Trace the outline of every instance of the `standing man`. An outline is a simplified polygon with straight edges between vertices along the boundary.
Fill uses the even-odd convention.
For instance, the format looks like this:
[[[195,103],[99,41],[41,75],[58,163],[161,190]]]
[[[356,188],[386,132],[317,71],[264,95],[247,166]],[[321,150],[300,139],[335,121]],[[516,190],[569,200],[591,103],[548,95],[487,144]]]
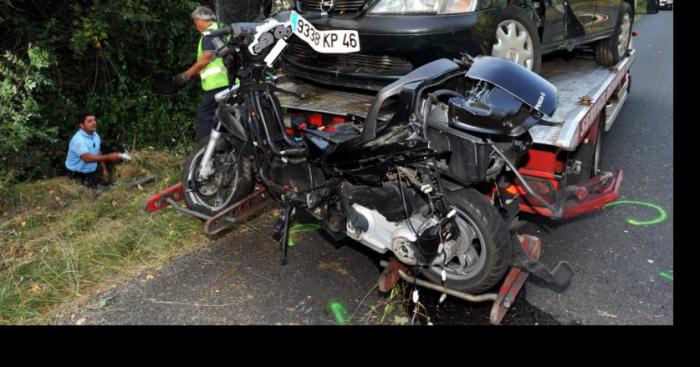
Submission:
[[[79,180],[85,185],[93,188],[97,188],[97,165],[100,164],[102,171],[105,184],[108,184],[110,176],[105,162],[116,162],[120,161],[125,157],[121,154],[116,152],[105,155],[101,155],[101,139],[99,135],[96,131],[96,119],[94,115],[85,115],[80,123],[78,132],[74,135],[69,144],[69,148],[65,165],[68,171],[69,177]]]
[[[173,77],[173,83],[179,87],[186,85],[195,75],[199,74],[204,92],[197,114],[197,121],[196,142],[208,136],[213,126],[213,122],[216,106],[215,95],[229,85],[228,73],[222,58],[216,56],[216,48],[211,37],[201,35],[197,52],[197,62],[186,71]],[[209,8],[200,6],[195,9],[191,16],[196,28],[199,33],[209,30],[215,30],[219,28],[216,19],[216,14]]]

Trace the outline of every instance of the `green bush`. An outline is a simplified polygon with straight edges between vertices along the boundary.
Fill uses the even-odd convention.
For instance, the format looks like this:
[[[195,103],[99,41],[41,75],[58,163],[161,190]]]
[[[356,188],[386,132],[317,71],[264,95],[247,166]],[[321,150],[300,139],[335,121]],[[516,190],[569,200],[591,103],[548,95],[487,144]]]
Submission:
[[[29,44],[35,44],[35,50],[50,50],[50,64],[33,65],[17,57],[5,58],[3,70],[14,70],[14,77],[3,76],[3,96],[16,101],[11,106],[3,101],[2,129],[11,129],[9,134],[2,130],[1,153],[7,158],[7,151],[23,150],[28,153],[5,170],[19,180],[59,175],[64,172],[64,161],[69,139],[75,132],[82,113],[94,113],[98,121],[98,130],[103,139],[103,151],[134,149],[151,146],[160,148],[193,141],[196,109],[202,92],[197,83],[193,83],[177,97],[161,97],[154,88],[154,80],[161,76],[171,76],[185,70],[194,63],[198,35],[190,19],[190,13],[200,2],[189,0],[105,0],[63,1],[49,0],[28,2],[8,0],[0,2],[0,52],[10,51],[12,55],[31,55]],[[219,1],[241,19],[250,20],[261,0]],[[201,5],[213,6],[213,1],[202,1]],[[15,96],[13,91],[23,87],[23,92]],[[47,144],[47,138],[56,138],[55,143]],[[15,118],[8,120],[5,114],[11,114]],[[32,68],[29,74],[21,68]]]
[[[635,0],[635,13],[638,14],[646,14],[647,10],[648,3],[647,0]]]
[[[17,173],[21,173],[28,170],[31,166],[31,150],[26,149],[27,144],[32,141],[36,142],[47,143],[53,142],[57,131],[56,127],[45,127],[40,124],[40,107],[34,97],[44,87],[52,86],[52,82],[43,75],[44,71],[50,66],[49,55],[46,50],[29,45],[27,51],[27,59],[22,58],[8,51],[0,59],[0,191],[4,190]]]

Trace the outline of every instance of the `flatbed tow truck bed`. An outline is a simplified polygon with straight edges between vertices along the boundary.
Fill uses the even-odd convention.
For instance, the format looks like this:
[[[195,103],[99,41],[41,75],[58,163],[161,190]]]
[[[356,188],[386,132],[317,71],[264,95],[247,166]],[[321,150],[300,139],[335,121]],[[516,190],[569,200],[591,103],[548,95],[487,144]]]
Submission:
[[[605,107],[606,124],[605,131],[609,130],[628,95],[627,91],[629,84],[629,68],[636,58],[635,51],[631,50],[630,55],[611,68],[601,66],[590,58],[577,58],[570,60],[557,59],[548,61],[542,65],[541,75],[555,86],[558,92],[558,105],[554,116],[546,119],[550,124],[535,126],[530,130],[534,143],[559,148],[570,152],[576,149],[586,133]],[[310,84],[293,82],[286,80],[277,84],[279,88],[305,96],[304,100],[284,93],[277,94],[283,108],[293,110],[364,119],[374,98],[373,94],[326,89]],[[384,111],[379,116],[380,121],[391,118],[391,112]]]
[[[627,56],[611,68],[598,65],[592,58],[576,58],[569,60],[553,60],[543,63],[541,75],[554,84],[558,91],[558,106],[555,114],[547,119],[548,123],[533,127],[530,131],[534,145],[528,152],[528,156],[518,170],[530,186],[536,186],[540,195],[551,198],[565,209],[562,220],[597,210],[617,198],[622,179],[622,171],[598,172],[594,177],[581,179],[581,162],[577,161],[579,152],[584,144],[589,148],[600,139],[597,132],[600,123],[605,123],[605,131],[609,130],[627,98],[630,84],[630,68],[636,57],[632,46]],[[277,84],[278,88],[304,96],[299,98],[287,93],[277,93],[281,106],[291,113],[300,112],[316,115],[311,123],[323,124],[323,116],[338,117],[342,120],[363,121],[374,99],[374,94],[322,88],[306,83],[295,83],[281,79]],[[181,183],[162,191],[147,201],[146,210],[152,212],[171,205],[177,209],[207,221],[207,232],[211,234],[217,233],[238,222],[270,201],[263,188],[214,217],[205,216],[175,205],[183,196]],[[523,212],[550,217],[555,217],[549,210],[534,203],[520,184],[515,184],[520,197],[520,208]],[[431,121],[438,123],[446,117],[445,104],[439,104],[430,111]],[[387,121],[392,117],[394,106],[387,104],[378,116],[379,120]],[[573,187],[576,191],[576,201],[564,199],[558,194]],[[572,180],[568,177],[577,175],[578,179]]]
[[[629,56],[620,61],[616,66],[609,68],[599,65],[593,59],[575,59],[567,61],[559,59],[550,61],[543,65],[542,76],[557,87],[558,95],[558,105],[555,114],[547,120],[556,124],[555,126],[537,125],[529,130],[535,143],[557,147],[569,151],[575,150],[581,140],[581,135],[587,131],[603,109],[606,109],[605,131],[609,131],[628,95],[629,77],[629,69],[636,57],[634,49]],[[619,89],[620,94],[611,99]]]
[[[584,177],[585,168],[593,166],[594,157],[582,151],[591,151],[602,137],[598,133],[600,123],[605,124],[604,131],[609,131],[628,96],[630,84],[630,69],[637,56],[631,41],[628,55],[612,67],[600,66],[590,55],[583,55],[570,59],[559,58],[543,62],[540,74],[558,89],[558,105],[554,115],[545,118],[545,123],[529,129],[534,144],[519,171],[530,185],[538,185],[540,194],[546,193],[564,208],[563,219],[597,210],[617,198],[623,175],[621,171],[599,172],[593,177]],[[374,94],[323,88],[312,84],[280,80],[277,85],[282,89],[305,96],[301,98],[285,93],[277,93],[281,104],[289,112],[315,114],[318,123],[323,120],[323,116],[333,116],[363,122],[374,99]],[[519,185],[518,192],[522,195],[520,209],[524,212],[557,218],[551,211],[539,205]],[[447,118],[446,104],[437,104],[430,112],[431,125]],[[379,114],[378,120],[390,120],[393,106],[387,105]],[[564,198],[564,188],[577,190],[577,201]]]

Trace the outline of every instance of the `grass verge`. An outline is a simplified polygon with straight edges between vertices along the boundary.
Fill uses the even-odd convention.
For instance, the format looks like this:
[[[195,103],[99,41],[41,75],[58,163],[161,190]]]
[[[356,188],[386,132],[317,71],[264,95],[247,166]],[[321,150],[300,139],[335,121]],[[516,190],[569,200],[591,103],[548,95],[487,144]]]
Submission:
[[[111,190],[94,199],[91,191],[64,177],[16,185],[0,194],[0,324],[48,324],[59,314],[67,312],[96,294],[136,275],[144,269],[160,267],[171,259],[190,250],[205,239],[200,221],[169,210],[148,215],[143,209],[146,199],[160,189],[176,183],[180,179],[181,165],[184,161],[184,152],[162,152],[146,150],[133,153],[134,160],[116,166],[113,175],[115,182]],[[158,176],[155,183],[142,187],[129,188],[129,183],[150,174]]]

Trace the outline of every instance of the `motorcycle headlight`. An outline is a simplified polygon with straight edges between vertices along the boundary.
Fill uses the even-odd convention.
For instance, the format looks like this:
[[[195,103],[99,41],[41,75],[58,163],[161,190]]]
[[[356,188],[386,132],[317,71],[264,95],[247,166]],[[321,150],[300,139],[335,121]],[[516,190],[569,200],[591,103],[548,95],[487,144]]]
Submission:
[[[368,12],[371,14],[403,14],[407,15],[414,14],[453,14],[466,13],[475,11],[478,5],[478,0],[381,0]]]
[[[292,10],[292,6],[290,1],[288,0],[272,0],[270,11],[270,16],[275,15],[283,11],[285,11]]]

